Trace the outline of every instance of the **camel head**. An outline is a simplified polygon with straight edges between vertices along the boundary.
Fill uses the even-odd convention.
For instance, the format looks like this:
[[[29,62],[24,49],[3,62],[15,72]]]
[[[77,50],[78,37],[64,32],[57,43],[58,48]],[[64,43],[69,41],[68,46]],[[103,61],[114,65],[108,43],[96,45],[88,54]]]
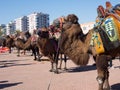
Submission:
[[[29,31],[26,31],[24,34],[27,39],[31,37],[31,35]]]
[[[70,22],[74,24],[77,24],[78,22],[78,17],[74,14],[70,14],[65,18],[65,22]]]
[[[39,38],[49,38],[49,32],[47,31],[38,31],[38,34]]]

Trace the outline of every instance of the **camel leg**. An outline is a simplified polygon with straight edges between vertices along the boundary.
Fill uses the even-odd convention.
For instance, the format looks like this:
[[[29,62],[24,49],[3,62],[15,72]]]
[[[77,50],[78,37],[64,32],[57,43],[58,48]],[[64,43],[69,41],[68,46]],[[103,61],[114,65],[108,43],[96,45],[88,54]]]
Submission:
[[[64,55],[64,64],[65,62],[64,70],[67,70],[67,63],[66,65],[67,61],[66,55]],[[62,66],[62,60],[63,62],[62,58],[62,54],[61,53],[61,57],[60,66],[60,70]]]
[[[60,54],[60,64],[59,69],[63,68],[62,67],[62,54]]]
[[[67,60],[66,55],[64,55],[64,64],[65,62],[64,70],[67,70],[67,68],[66,64]],[[63,68],[62,67],[62,63],[63,59],[62,58],[62,54],[60,54],[60,64],[59,69]]]
[[[25,55],[25,50],[24,50],[20,53],[23,54]]]
[[[23,52],[25,56],[26,50],[23,51]]]
[[[98,76],[97,75],[97,80],[99,85],[99,89],[97,90],[110,90],[110,88],[108,80],[109,76],[108,65],[107,56],[105,55],[99,55],[101,56],[97,56],[96,59],[96,64]]]
[[[58,62],[59,52],[56,54],[54,54],[54,58],[55,66],[55,71],[54,71],[57,75],[59,73],[58,70]]]
[[[110,59],[109,61],[109,65],[111,68],[113,64],[112,63],[112,59]]]
[[[55,71],[54,67],[55,63],[53,60],[54,60],[53,57],[53,55],[51,54],[47,56],[50,58],[51,65],[51,69],[48,71],[53,72]]]
[[[20,54],[20,49],[17,50],[18,55],[17,55],[19,58]]]
[[[33,55],[33,51],[31,55],[32,57]]]
[[[104,84],[103,88],[105,89],[103,90],[110,90],[109,80],[106,78]]]
[[[36,48],[36,50],[38,58],[37,60],[40,61],[42,60],[40,58],[42,57],[39,52],[39,48]]]
[[[50,58],[51,64],[51,68],[50,72],[53,72],[57,74],[59,73],[58,70],[58,55],[54,54],[53,56],[53,54],[49,54],[48,57]]]
[[[51,62],[51,69],[48,71],[53,72],[54,66],[53,67],[53,62]]]
[[[58,70],[55,69],[56,65],[56,63],[55,62],[51,62],[51,69],[48,71],[53,72],[58,74]]]
[[[96,56],[93,56],[93,59],[95,63],[93,63],[93,66],[96,66]]]
[[[109,72],[107,68],[105,72],[105,76],[104,87],[103,85],[104,90],[110,90],[109,79]]]
[[[64,69],[67,70],[67,60],[66,55],[64,55],[64,59],[65,65]]]
[[[34,60],[37,60],[35,49],[32,49],[33,57],[34,55]]]
[[[11,48],[9,46],[9,53],[11,53]]]
[[[57,75],[59,73],[58,68],[58,63],[55,63],[55,71],[54,71]]]

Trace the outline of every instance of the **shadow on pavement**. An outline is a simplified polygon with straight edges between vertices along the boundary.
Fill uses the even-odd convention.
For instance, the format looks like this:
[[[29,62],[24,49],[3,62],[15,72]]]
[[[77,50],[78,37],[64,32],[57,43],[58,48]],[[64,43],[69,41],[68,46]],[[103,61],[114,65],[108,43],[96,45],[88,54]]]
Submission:
[[[67,72],[71,72],[69,73],[74,72],[82,72],[87,71],[96,70],[96,66],[90,65],[86,66],[76,67],[73,67],[67,70]]]
[[[5,83],[9,81],[0,81],[0,89],[2,89],[10,87],[15,86],[19,84],[22,84],[22,82],[12,83]]]
[[[9,81],[6,80],[4,81],[0,81],[0,83],[5,83]]]
[[[51,61],[48,59],[39,59],[42,61]]]
[[[113,68],[119,68],[120,70],[120,66],[116,66]]]
[[[31,65],[36,63],[26,63],[26,64],[20,64],[20,63],[18,63],[19,61],[25,61],[25,60],[4,60],[4,61],[0,61],[0,68],[12,67],[11,66],[23,66],[23,65]],[[27,61],[27,60],[26,61]]]
[[[118,84],[115,84],[111,86],[112,90],[120,90],[120,83],[116,83]]]
[[[25,60],[1,60],[0,62],[16,62],[23,61],[27,61],[27,59]]]
[[[19,66],[32,65],[36,63],[34,63],[22,64],[10,63],[5,63],[5,64],[0,66],[0,68],[5,68],[15,66]]]

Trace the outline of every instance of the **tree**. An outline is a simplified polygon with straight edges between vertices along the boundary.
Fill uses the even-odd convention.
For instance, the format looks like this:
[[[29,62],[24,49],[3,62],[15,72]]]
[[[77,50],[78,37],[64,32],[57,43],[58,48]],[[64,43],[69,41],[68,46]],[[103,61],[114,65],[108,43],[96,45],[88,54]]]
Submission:
[[[2,36],[3,32],[2,31],[2,27],[0,25],[0,36]]]

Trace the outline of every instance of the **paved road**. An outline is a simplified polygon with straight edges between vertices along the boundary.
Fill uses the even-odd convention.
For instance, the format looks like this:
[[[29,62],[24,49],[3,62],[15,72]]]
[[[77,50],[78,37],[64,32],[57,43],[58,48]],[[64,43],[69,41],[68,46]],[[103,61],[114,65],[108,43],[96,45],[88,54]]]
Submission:
[[[15,52],[11,53],[13,54],[4,53],[0,53],[0,90],[97,90],[98,85],[96,79],[97,74],[96,67],[91,65],[93,64],[92,56],[91,59],[90,57],[89,63],[87,66],[83,67],[79,67],[74,64],[71,60],[68,60],[67,65],[68,71],[66,72],[63,70],[59,71],[61,72],[60,74],[56,74],[49,72],[50,67],[50,63],[44,56],[44,61],[40,62],[36,61],[33,61],[33,56],[30,56],[30,53],[25,54],[27,55],[22,55],[19,57],[17,57]],[[111,68],[109,69],[110,73],[110,79],[109,79],[112,90],[120,90],[120,61],[118,60],[114,60],[113,63],[113,67],[115,68]],[[5,67],[4,65],[5,63]]]

